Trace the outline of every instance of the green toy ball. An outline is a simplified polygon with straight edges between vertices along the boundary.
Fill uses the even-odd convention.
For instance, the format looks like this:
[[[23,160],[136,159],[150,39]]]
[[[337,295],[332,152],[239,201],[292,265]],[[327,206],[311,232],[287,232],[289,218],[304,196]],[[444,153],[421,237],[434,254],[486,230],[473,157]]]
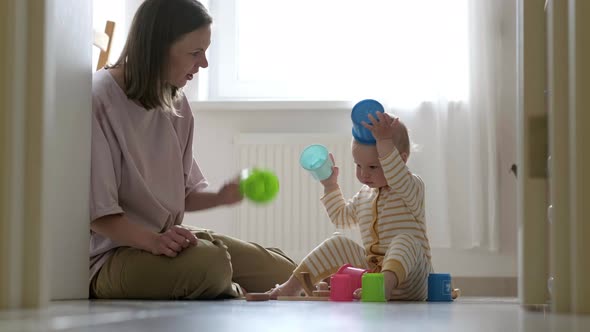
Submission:
[[[279,191],[279,181],[276,175],[271,171],[252,168],[254,169],[247,169],[242,171],[241,178],[239,184],[240,191],[245,197],[254,202],[259,203],[266,203],[272,201],[277,195]]]

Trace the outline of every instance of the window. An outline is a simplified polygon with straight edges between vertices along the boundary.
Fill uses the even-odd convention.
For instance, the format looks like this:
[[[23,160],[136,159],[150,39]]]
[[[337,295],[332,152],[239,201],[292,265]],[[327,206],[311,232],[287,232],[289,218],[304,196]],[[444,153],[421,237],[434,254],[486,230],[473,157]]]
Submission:
[[[210,100],[356,100],[367,98],[393,99],[398,104],[410,104],[441,99],[452,100],[464,100],[468,92],[468,0],[365,0],[361,1],[343,0],[224,0],[210,2],[210,9],[214,18],[213,41],[210,50],[210,66],[208,75],[201,77],[201,88],[207,91],[199,94]]]

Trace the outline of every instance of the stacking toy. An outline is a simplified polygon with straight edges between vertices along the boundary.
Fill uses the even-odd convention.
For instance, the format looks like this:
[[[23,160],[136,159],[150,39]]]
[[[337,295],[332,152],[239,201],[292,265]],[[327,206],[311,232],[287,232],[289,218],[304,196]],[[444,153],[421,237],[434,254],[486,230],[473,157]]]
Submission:
[[[360,268],[356,268],[354,267],[350,264],[346,264],[342,266],[341,266],[337,272],[337,274],[347,274],[351,276],[351,283],[353,293],[356,289],[362,288],[362,277],[364,274],[369,272],[369,270]]]
[[[382,273],[364,273],[362,277],[362,287],[361,302],[386,302],[385,296],[384,283],[384,277]]]
[[[353,125],[352,130],[352,134],[355,140],[363,144],[372,145],[376,144],[376,141],[371,132],[361,124],[364,120],[367,124],[371,124],[371,120],[369,118],[369,114],[376,118],[376,112],[384,112],[384,107],[378,101],[370,99],[366,99],[357,103],[353,108],[351,113],[351,117]]]
[[[317,144],[308,146],[304,149],[300,156],[300,165],[305,169],[310,172],[313,177],[318,181],[322,181],[328,178],[332,175],[332,170],[333,164],[331,159],[330,159],[328,150],[325,146]]]
[[[333,274],[330,279],[330,300],[335,301],[342,302],[353,301],[352,277],[347,274]]]
[[[428,279],[428,296],[427,301],[434,302],[449,302],[453,300],[453,291],[451,283],[451,275],[447,273],[430,273]]]

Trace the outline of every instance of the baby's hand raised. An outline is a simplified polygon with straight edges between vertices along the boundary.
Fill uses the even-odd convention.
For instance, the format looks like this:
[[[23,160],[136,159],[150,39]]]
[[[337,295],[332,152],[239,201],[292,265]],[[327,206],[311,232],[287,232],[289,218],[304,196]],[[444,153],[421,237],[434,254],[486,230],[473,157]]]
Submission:
[[[368,116],[371,122],[371,125],[363,121],[362,124],[364,127],[371,131],[376,140],[393,139],[395,134],[395,130],[399,122],[398,118],[395,118],[388,114],[381,112],[376,112],[376,119],[371,113]]]
[[[339,168],[337,167],[332,153],[330,153],[329,156],[334,166],[332,168],[332,173],[330,177],[324,180],[320,181],[320,182],[324,187],[324,191],[326,194],[338,188],[338,185],[337,180],[339,172]]]

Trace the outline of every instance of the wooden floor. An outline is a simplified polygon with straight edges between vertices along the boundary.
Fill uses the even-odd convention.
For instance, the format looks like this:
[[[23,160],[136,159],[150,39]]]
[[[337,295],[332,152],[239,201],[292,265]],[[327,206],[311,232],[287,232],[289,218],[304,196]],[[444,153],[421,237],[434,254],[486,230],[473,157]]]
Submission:
[[[498,331],[502,332],[523,331],[590,331],[590,316],[555,315],[542,311],[525,311],[513,298],[472,298],[464,297],[453,303],[370,303],[300,302],[286,301],[248,302],[241,300],[179,302],[121,301],[75,301],[53,302],[49,308],[42,310],[0,312],[0,332],[18,331],[215,331],[340,331],[454,331]]]

